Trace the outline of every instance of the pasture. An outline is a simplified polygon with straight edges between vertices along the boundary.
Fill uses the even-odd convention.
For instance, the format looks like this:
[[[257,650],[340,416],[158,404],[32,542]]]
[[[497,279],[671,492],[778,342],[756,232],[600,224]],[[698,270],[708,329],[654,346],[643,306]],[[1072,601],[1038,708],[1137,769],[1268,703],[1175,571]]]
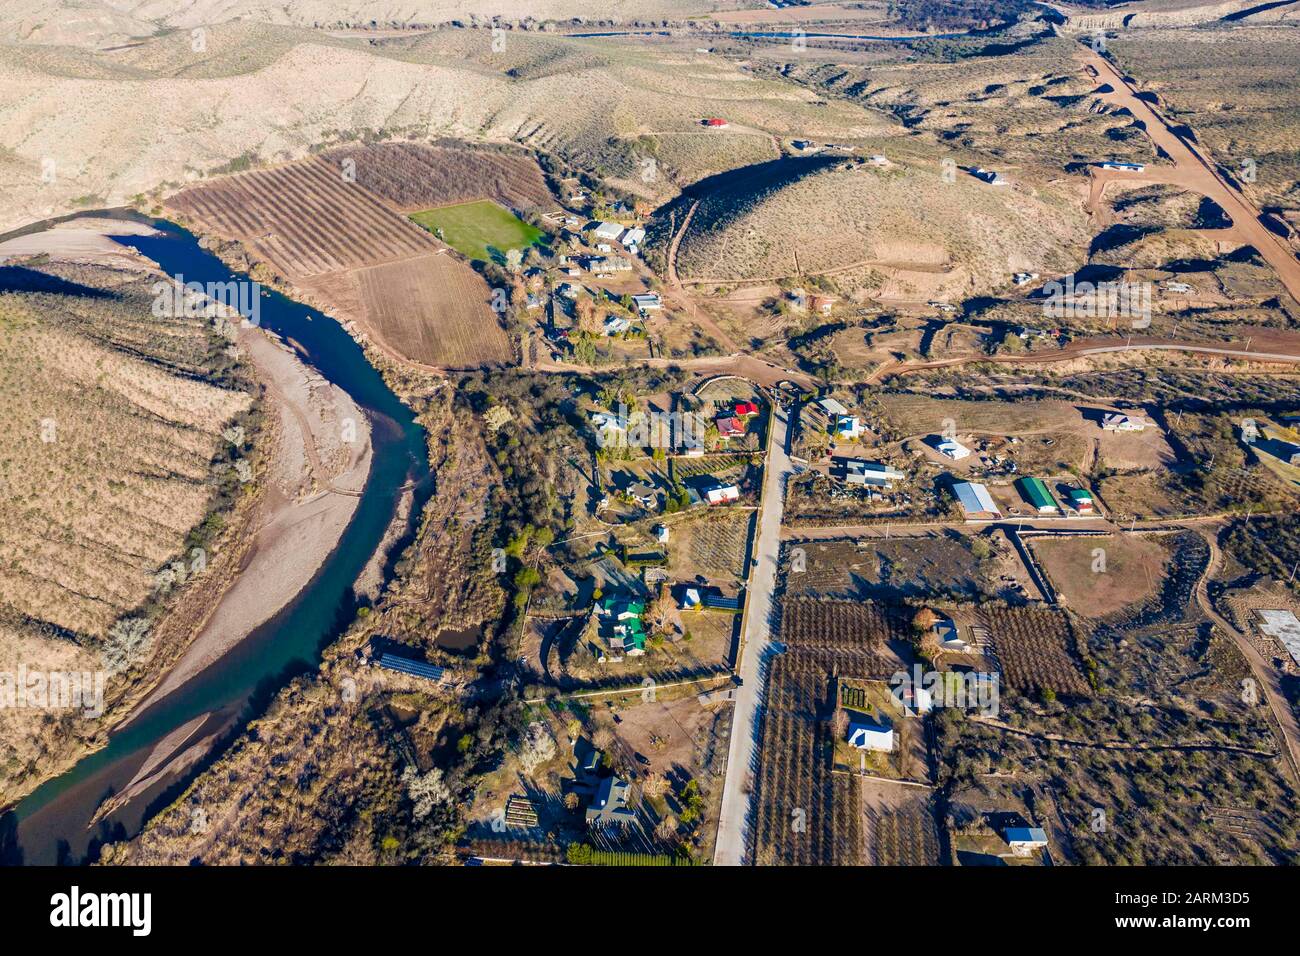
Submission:
[[[412,220],[442,238],[446,243],[472,260],[505,262],[507,252],[512,249],[523,251],[540,240],[545,233],[490,200],[479,200],[415,212],[411,216]]]

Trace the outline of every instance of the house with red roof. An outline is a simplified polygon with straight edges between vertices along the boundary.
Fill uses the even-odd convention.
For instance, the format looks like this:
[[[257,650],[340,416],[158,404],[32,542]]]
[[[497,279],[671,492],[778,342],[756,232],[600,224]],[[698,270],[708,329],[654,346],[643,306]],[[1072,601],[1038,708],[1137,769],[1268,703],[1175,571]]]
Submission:
[[[743,436],[746,430],[744,424],[739,418],[727,416],[717,418],[715,423],[719,436],[725,439]]]

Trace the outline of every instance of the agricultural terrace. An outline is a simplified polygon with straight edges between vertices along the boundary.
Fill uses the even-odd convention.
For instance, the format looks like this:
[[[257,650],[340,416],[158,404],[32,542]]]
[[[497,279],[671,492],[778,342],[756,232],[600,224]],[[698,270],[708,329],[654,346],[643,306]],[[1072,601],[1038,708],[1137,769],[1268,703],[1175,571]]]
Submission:
[[[503,364],[513,360],[513,348],[490,304],[490,290],[470,266],[447,254],[428,233],[357,182],[348,182],[328,160],[315,156],[307,160],[226,177],[183,190],[168,200],[168,206],[201,232],[241,242],[255,261],[287,279],[312,302],[328,309],[339,321],[356,321],[387,350],[409,360],[440,367],[461,368]]]
[[[521,220],[511,212],[488,199],[425,210],[412,214],[411,218],[417,223],[440,237],[451,246],[474,261],[494,261],[504,265],[507,251],[513,249],[523,250],[539,242],[545,234],[541,230]]]

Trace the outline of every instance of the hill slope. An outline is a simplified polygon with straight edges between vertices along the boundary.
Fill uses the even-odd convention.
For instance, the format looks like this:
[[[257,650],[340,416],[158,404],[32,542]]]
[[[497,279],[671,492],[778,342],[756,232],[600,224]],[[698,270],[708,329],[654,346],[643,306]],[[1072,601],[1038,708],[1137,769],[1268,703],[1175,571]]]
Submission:
[[[785,160],[718,178],[689,192],[703,197],[678,250],[677,270],[684,279],[765,280],[839,270],[861,263],[914,268],[943,277],[933,293],[973,294],[1004,281],[1010,271],[1032,267],[1037,271],[1065,269],[1082,258],[1087,226],[1076,197],[1064,192],[1019,185],[995,189],[960,171],[952,183],[944,181],[937,166],[912,165],[878,169],[848,160]],[[663,239],[665,217],[674,218],[671,207],[658,216],[657,237]]]

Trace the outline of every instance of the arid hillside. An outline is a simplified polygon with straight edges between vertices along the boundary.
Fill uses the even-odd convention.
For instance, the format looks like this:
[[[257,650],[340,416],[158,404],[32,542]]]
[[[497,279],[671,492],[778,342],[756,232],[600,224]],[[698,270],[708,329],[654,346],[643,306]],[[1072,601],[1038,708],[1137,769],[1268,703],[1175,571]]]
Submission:
[[[933,294],[971,295],[1002,282],[1011,271],[1032,266],[1036,272],[1071,268],[1086,241],[1085,217],[1068,191],[1023,186],[993,187],[960,170],[947,182],[938,164],[897,166],[881,169],[857,161],[835,162],[794,160],[771,165],[767,178],[728,176],[724,188],[706,191],[678,248],[677,270],[684,279],[765,280],[874,266],[910,266],[934,276]]]
[[[898,57],[898,61],[871,66],[810,62],[787,71],[787,75],[812,88],[893,114],[910,130],[927,132],[960,160],[963,153],[983,163],[1060,169],[1113,157],[1153,163],[1157,155],[1130,113],[1104,103],[1095,95],[1100,85],[1082,71],[1074,56],[1076,44],[1067,38],[1047,38],[1009,55],[983,55],[967,52],[953,58]]]
[[[194,558],[194,548],[210,549],[242,484],[228,457],[234,447],[225,430],[236,424],[253,425],[251,384],[205,319],[160,319],[152,314],[151,280],[140,272],[36,261],[0,267],[0,390],[3,421],[0,443],[0,670],[107,671],[105,697],[110,708],[139,676],[166,635],[160,636],[147,615],[172,589],[160,587],[160,574],[179,561],[185,576],[214,558],[209,552]],[[106,724],[73,710],[4,709],[0,723],[0,802],[6,802],[29,777],[57,770],[81,739],[97,735]]]
[[[452,22],[491,22],[495,17],[512,24],[529,21],[583,18],[600,22],[618,22],[643,17],[679,16],[748,4],[697,0],[606,0],[596,12],[583,0],[385,0],[377,3],[364,0],[299,0],[291,4],[264,0],[17,0],[9,4],[0,38],[33,43],[105,46],[151,36],[169,29],[185,29],[237,20],[308,27],[406,28]]]
[[[776,155],[773,136],[862,137],[895,126],[887,116],[850,103],[822,102],[817,94],[776,78],[762,79],[726,60],[653,45],[511,33],[496,51],[491,30],[454,30],[368,42],[289,27],[234,23],[206,30],[203,52],[194,52],[187,34],[175,33],[128,47],[95,53],[66,47],[0,46],[0,230],[77,208],[121,204],[138,194],[179,186],[207,176],[300,157],[319,147],[358,138],[460,138],[512,142],[554,153],[650,198],[670,199],[678,187],[704,176]],[[722,111],[733,122],[730,130],[704,131],[699,121]]]
[[[1239,25],[1212,29],[1146,31],[1138,37],[1118,39],[1113,45],[1116,60],[1141,81],[1142,90],[1152,92],[1167,116],[1192,127],[1221,167],[1264,207],[1281,207],[1294,222],[1300,222],[1300,86],[1295,82],[1300,55],[1300,33],[1295,28]]]

